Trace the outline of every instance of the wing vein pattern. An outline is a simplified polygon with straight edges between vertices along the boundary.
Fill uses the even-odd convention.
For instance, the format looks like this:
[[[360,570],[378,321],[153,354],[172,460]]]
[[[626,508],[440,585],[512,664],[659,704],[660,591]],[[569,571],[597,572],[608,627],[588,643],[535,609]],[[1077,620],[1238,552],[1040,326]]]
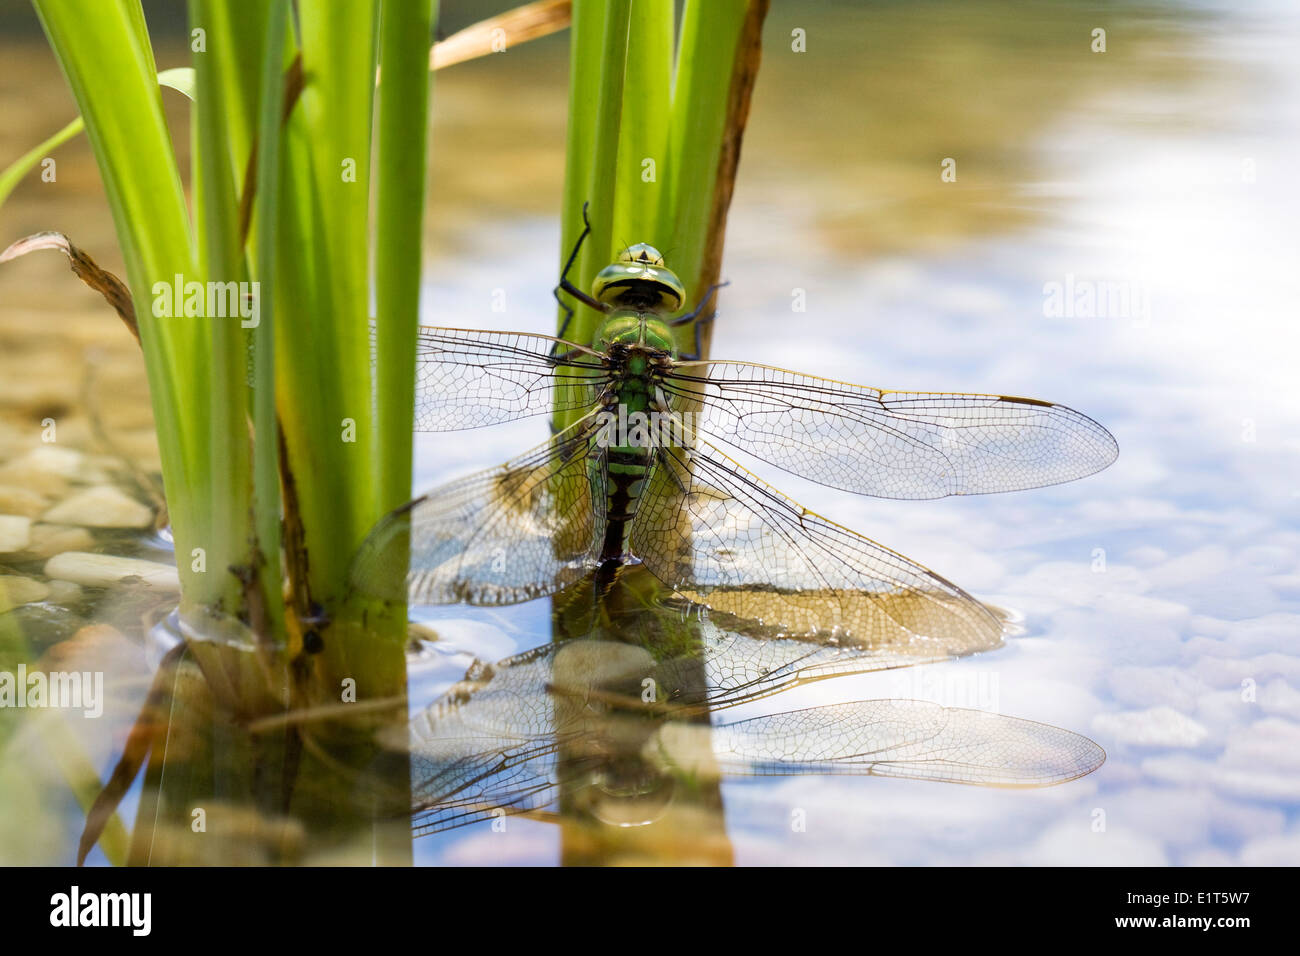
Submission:
[[[354,564],[353,583],[365,592],[391,598],[391,582],[404,580],[393,568],[398,558],[394,542],[409,529],[410,569],[404,578],[411,603],[505,605],[546,596],[581,579],[596,562],[604,534],[606,505],[605,467],[599,449],[593,454],[590,440],[597,421],[590,415],[539,446],[495,468],[448,483],[382,520],[367,538]]]
[[[599,391],[609,380],[599,353],[565,341],[542,335],[423,327],[419,331],[417,369],[416,430],[441,431],[468,429],[563,410],[585,409],[593,404]]]
[[[692,449],[661,448],[631,529],[630,550],[654,575],[688,599],[720,611],[798,634],[827,633],[857,645],[925,655],[965,654],[1001,645],[1003,623],[986,607],[957,586],[903,556],[803,508],[695,435]]]
[[[922,499],[1021,490],[1073,480],[1103,469],[1118,456],[1117,444],[1105,428],[1073,409],[1032,399],[996,395],[886,391],[744,362],[681,363],[665,378],[664,388],[682,409],[693,402],[699,406],[698,430],[782,469],[835,488],[885,498]]]

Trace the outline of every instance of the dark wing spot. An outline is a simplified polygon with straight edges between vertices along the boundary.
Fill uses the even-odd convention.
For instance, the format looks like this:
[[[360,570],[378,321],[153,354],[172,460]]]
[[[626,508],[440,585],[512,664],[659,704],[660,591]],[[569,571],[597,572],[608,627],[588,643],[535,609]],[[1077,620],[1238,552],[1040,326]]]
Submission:
[[[998,400],[1009,403],[1030,405],[1050,408],[1054,407],[1054,403],[1037,399],[1011,396],[998,396]]]

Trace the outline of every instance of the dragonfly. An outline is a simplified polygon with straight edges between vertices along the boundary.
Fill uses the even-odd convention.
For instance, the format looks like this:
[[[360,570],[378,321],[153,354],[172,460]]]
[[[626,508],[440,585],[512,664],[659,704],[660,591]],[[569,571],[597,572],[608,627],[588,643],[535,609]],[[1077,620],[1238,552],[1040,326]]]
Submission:
[[[624,827],[656,821],[673,800],[688,800],[703,781],[803,774],[867,775],[1008,788],[1032,788],[1060,784],[1090,773],[1104,762],[1105,752],[1090,739],[1062,728],[980,710],[946,707],[927,701],[886,699],[853,701],[710,723],[710,716],[826,678],[899,668],[929,662],[908,652],[849,646],[818,636],[794,637],[771,633],[758,623],[715,614],[671,594],[605,613],[593,628],[556,613],[558,641],[490,663],[475,660],[461,680],[414,718],[395,744],[410,748],[414,790],[413,825],[418,835],[446,831],[502,815],[522,814],[551,822],[577,814]],[[628,577],[649,572],[625,565],[606,596],[618,599],[636,587]]]
[[[416,428],[448,432],[554,413],[577,418],[544,443],[496,468],[463,478],[416,499],[378,522],[353,561],[353,585],[366,593],[397,599],[392,582],[402,582],[413,604],[504,605],[553,594],[593,571],[635,561],[683,597],[716,610],[777,625],[792,633],[829,632],[876,646],[912,647],[920,653],[953,638],[979,648],[995,643],[1003,625],[989,609],[945,577],[800,505],[735,461],[718,444],[839,490],[887,498],[918,499],[1022,490],[1081,478],[1107,467],[1119,453],[1111,433],[1088,417],[1061,404],[1002,395],[890,391],[739,361],[703,361],[698,352],[700,329],[715,285],[692,311],[674,318],[686,302],[683,284],[652,245],[635,243],[596,275],[589,295],[567,278],[590,227],[586,226],[562,271],[555,295],[572,318],[562,292],[605,316],[590,346],[539,334],[424,327],[419,332]],[[673,330],[694,325],[696,354],[678,351]],[[409,541],[409,570],[395,542]]]

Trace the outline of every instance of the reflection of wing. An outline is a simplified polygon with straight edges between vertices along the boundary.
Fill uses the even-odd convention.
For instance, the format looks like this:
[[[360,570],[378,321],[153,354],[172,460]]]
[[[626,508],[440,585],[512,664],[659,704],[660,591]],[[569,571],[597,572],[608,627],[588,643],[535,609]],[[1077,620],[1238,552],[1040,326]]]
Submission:
[[[550,648],[546,647],[503,660],[492,666],[475,663],[462,682],[411,721],[410,736],[416,827],[421,833],[449,829],[489,818],[499,811],[515,813],[544,809],[553,799],[555,756],[560,744],[550,732],[552,722],[544,689]]]
[[[352,582],[361,592],[389,598],[400,596],[400,536],[410,531],[410,571],[406,578],[411,603],[436,604],[463,602],[482,605],[510,604],[549,594],[582,577],[594,564],[604,532],[605,494],[601,462],[589,468],[590,436],[596,420],[589,416],[540,446],[496,468],[452,482],[390,514],[373,529],[360,550],[353,566]]]
[[[414,811],[417,835],[448,830],[497,816],[545,810],[553,803],[556,781],[553,776],[555,747],[543,744],[504,752],[488,749],[481,751],[464,751],[444,757],[437,749],[437,743],[425,742],[423,751],[413,757],[412,767],[417,795]],[[442,743],[464,747],[472,743],[472,738],[457,741],[447,740]]]
[[[725,773],[776,775],[808,773],[874,775],[1006,787],[1032,787],[1059,784],[1085,775],[1104,763],[1105,751],[1088,738],[1051,725],[980,711],[943,707],[932,702],[909,700],[872,700],[826,706],[754,718],[713,727],[706,760],[700,760],[701,737],[695,728],[679,724],[666,725],[659,733],[660,753],[678,768],[715,763]]]
[[[860,646],[933,656],[970,653],[1000,645],[1003,625],[986,607],[952,583],[901,556],[796,504],[705,442],[697,440],[689,459],[681,449],[661,448],[631,530],[630,550],[662,581],[690,599],[726,613],[762,622],[796,635],[827,632]]]
[[[1117,458],[1115,439],[1100,425],[1070,408],[1035,400],[994,395],[881,391],[745,362],[682,363],[664,381],[663,388],[683,401],[700,402],[700,430],[787,471],[839,489],[882,497],[916,499],[1020,490],[1072,480],[1097,472]]]
[[[896,653],[886,649],[866,649],[838,643],[785,637],[757,640],[741,633],[714,632],[704,639],[707,695],[704,700],[693,699],[689,694],[681,696],[682,705],[696,704],[714,711],[771,696],[800,685],[837,676],[887,670],[946,660],[942,655],[930,657],[909,653]]]
[[[609,380],[599,353],[565,341],[539,335],[423,327],[418,331],[416,429],[424,432],[466,429],[557,411],[587,408],[595,402],[595,388]],[[549,354],[558,345],[558,356]]]
[[[870,651],[823,642],[775,637],[755,639],[710,622],[698,622],[699,643],[681,655],[658,660],[643,647],[602,640],[576,639],[539,647],[489,665],[475,663],[462,681],[411,721],[410,732],[417,829],[422,833],[444,830],[489,818],[499,810],[509,814],[550,809],[561,784],[600,767],[598,755],[573,756],[580,739],[596,739],[618,719],[618,707],[604,715],[586,710],[589,703],[614,699],[638,711],[644,678],[653,677],[661,713],[680,721],[704,710],[720,710],[833,675],[868,672],[926,662],[924,658]],[[701,657],[706,677],[703,689],[691,677]],[[645,611],[678,620],[678,607]],[[579,713],[564,708],[564,701],[580,703]],[[567,753],[562,772],[559,753]]]
[[[540,647],[489,665],[475,663],[463,681],[410,722],[417,830],[424,833],[450,829],[497,815],[554,810],[558,792],[596,777],[619,749],[606,746],[613,739],[629,743],[628,722],[645,729],[630,736],[631,745],[666,771],[684,771],[698,781],[711,774],[768,775],[815,773],[878,775],[997,786],[1046,786],[1090,773],[1106,759],[1103,750],[1087,738],[1049,725],[977,711],[945,708],[931,702],[880,700],[845,703],[710,726],[689,719],[702,709],[721,710],[835,674],[859,673],[917,662],[917,658],[789,639],[756,640],[707,623],[700,624],[700,644],[686,655],[658,660],[644,648],[610,641],[573,640]],[[689,674],[695,657],[702,657],[707,677],[704,692],[674,682],[676,675]],[[653,677],[663,707],[648,712],[638,693],[646,676]]]
[[[422,832],[449,829],[498,814],[545,810],[553,804],[556,790],[599,771],[619,749],[604,738],[621,717],[599,705],[603,695],[639,702],[640,678],[654,668],[654,658],[643,648],[614,642],[573,640],[536,648],[489,665],[475,663],[462,681],[411,722],[410,733],[417,829]],[[638,704],[631,713],[643,723],[647,710]]]

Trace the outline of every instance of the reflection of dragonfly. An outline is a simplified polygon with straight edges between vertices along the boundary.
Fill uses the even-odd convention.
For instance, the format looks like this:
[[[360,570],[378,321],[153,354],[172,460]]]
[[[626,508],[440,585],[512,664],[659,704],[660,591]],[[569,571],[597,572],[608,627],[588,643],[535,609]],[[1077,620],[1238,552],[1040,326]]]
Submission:
[[[412,721],[409,737],[416,794],[416,829],[424,833],[445,830],[502,814],[527,813],[544,816],[562,806],[624,825],[655,820],[671,799],[687,799],[700,782],[719,776],[830,773],[886,776],[1004,787],[1033,787],[1062,783],[1093,771],[1104,759],[1104,751],[1085,737],[1045,724],[920,701],[862,700],[709,725],[708,714],[826,678],[924,663],[921,656],[846,646],[823,639],[783,637],[758,624],[718,614],[702,621],[687,602],[671,597],[596,624],[592,639],[561,640],[488,665],[476,663],[456,686]],[[586,635],[591,625],[584,621],[572,629]]]
[[[793,473],[844,490],[883,497],[923,498],[1017,490],[1071,480],[1098,471],[1116,458],[1116,445],[1106,429],[1072,409],[1037,400],[990,395],[883,391],[741,362],[704,362],[677,354],[670,326],[698,322],[710,295],[692,313],[668,322],[684,301],[683,285],[653,248],[640,243],[598,274],[588,297],[563,277],[558,288],[608,315],[591,348],[541,335],[427,328],[420,331],[418,428],[431,431],[457,430],[553,412],[582,416],[546,443],[501,466],[442,487],[389,516],[372,533],[356,562],[354,580],[363,590],[385,595],[396,577],[390,545],[410,531],[409,597],[414,603],[506,604],[553,593],[594,568],[635,558],[664,583],[695,602],[802,633],[827,629],[878,645],[906,645],[952,634],[982,646],[995,639],[1001,627],[982,605],[943,577],[802,507],[747,471],[701,436],[706,434]],[[639,415],[667,423],[672,440],[660,440],[661,428],[621,428]]]

